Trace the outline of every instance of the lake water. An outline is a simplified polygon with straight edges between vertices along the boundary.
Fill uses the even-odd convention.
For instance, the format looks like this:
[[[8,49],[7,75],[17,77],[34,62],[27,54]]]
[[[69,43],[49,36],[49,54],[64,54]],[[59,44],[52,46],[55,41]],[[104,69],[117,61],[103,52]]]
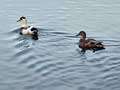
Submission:
[[[0,3],[0,90],[120,90],[120,29],[120,0],[1,0]],[[79,37],[74,37],[81,30],[87,31],[87,37],[96,39],[103,42],[106,46],[107,45],[105,50],[98,51],[94,53],[92,51],[88,51],[83,54],[80,50],[78,46]],[[18,29],[21,25],[15,21],[22,16],[26,16],[28,19],[29,25],[31,25],[39,28],[39,40],[35,41],[28,37],[20,36]]]

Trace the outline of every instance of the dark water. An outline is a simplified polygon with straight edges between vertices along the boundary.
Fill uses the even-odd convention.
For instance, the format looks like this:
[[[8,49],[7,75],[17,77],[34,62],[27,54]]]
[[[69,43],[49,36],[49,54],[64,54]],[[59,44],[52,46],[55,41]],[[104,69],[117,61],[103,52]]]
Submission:
[[[0,64],[0,90],[120,90],[120,34],[120,0],[1,0],[0,3]],[[106,46],[105,50],[98,51],[94,53],[90,51],[88,51],[84,54],[80,52],[77,44],[80,38],[74,37],[80,30],[85,30],[88,34],[88,38],[94,38],[101,41],[106,45],[118,45],[116,46]],[[38,27],[40,32],[38,41],[34,41],[27,37],[20,36],[18,33],[19,24],[15,21],[21,16],[26,16],[29,21],[29,25],[32,25]]]

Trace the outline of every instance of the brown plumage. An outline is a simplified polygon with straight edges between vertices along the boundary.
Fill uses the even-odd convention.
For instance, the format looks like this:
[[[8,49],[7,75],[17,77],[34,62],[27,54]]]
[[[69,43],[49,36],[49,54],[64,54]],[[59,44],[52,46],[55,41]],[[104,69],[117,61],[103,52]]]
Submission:
[[[98,50],[105,49],[103,44],[102,43],[102,42],[97,41],[93,39],[86,39],[86,33],[84,31],[80,31],[78,35],[76,36],[80,35],[81,36],[79,42],[79,46],[83,51],[88,50],[93,50],[94,52]]]

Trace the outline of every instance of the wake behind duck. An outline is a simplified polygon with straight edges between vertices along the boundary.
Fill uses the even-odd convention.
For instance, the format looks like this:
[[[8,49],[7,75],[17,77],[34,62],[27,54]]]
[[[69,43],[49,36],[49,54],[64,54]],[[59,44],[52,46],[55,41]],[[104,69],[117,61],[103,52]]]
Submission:
[[[19,20],[16,21],[21,23],[20,34],[21,35],[29,35],[33,38],[31,39],[38,40],[38,29],[32,26],[27,26],[27,21],[26,17],[20,17]]]

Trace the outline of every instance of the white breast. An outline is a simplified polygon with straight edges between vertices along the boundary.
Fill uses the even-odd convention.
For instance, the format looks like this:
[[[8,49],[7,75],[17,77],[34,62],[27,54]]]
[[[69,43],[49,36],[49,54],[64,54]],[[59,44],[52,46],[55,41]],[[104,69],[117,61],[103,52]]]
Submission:
[[[23,29],[22,32],[22,34],[27,35],[29,33],[27,29]]]
[[[30,35],[34,33],[30,30],[34,27],[30,26],[32,27],[28,27],[27,29],[22,29],[22,34],[26,35]]]

